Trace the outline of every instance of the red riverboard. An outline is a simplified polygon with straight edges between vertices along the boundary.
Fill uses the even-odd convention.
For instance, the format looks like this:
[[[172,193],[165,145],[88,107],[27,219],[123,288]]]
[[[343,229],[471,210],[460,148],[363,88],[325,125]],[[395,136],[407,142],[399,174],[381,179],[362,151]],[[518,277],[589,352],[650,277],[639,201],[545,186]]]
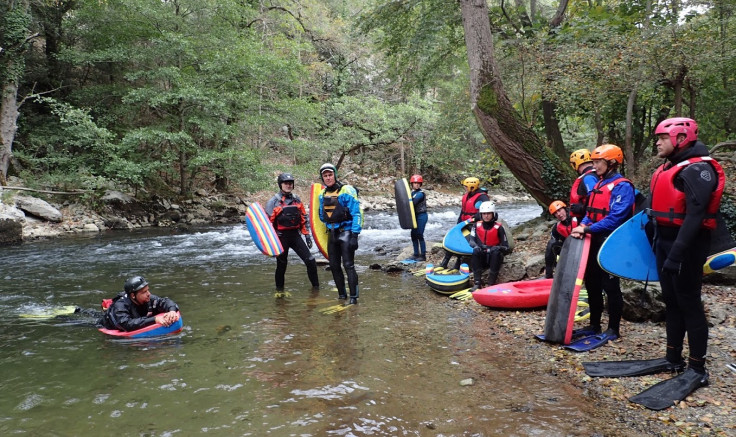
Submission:
[[[529,308],[546,307],[549,299],[550,293],[552,287],[553,279],[537,279],[535,280],[522,281],[497,284],[478,290],[472,293],[475,301],[482,305],[494,308],[514,309]]]

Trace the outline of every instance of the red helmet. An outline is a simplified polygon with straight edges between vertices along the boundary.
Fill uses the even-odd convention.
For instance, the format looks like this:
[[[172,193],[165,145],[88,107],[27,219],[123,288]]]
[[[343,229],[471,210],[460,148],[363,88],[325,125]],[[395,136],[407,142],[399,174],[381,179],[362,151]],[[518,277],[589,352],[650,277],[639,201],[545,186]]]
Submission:
[[[683,133],[686,137],[682,145],[686,145],[697,140],[698,132],[698,128],[697,123],[693,119],[682,117],[674,117],[663,121],[655,128],[655,135],[664,134],[669,134],[673,146],[678,146],[677,141],[677,136]]]
[[[412,175],[410,179],[410,183],[418,183],[422,184],[423,183],[423,179],[421,175],[417,174],[413,175]]]
[[[619,164],[623,164],[623,153],[621,149],[617,146],[612,144],[604,144],[594,149],[591,155],[591,160],[598,160],[615,161]]]

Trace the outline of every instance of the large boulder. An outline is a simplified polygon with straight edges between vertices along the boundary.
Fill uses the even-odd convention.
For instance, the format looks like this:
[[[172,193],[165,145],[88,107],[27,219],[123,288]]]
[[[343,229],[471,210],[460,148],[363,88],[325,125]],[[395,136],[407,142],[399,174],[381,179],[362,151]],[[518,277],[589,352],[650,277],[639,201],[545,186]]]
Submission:
[[[645,287],[642,283],[627,281],[623,281],[622,286],[623,300],[624,298],[623,318],[633,322],[642,322],[647,321],[660,322],[665,320],[665,306],[661,294],[661,289],[658,283],[650,283]]]
[[[35,216],[54,223],[60,223],[63,217],[61,212],[47,202],[41,199],[29,196],[17,196],[14,198],[16,207],[28,214]]]

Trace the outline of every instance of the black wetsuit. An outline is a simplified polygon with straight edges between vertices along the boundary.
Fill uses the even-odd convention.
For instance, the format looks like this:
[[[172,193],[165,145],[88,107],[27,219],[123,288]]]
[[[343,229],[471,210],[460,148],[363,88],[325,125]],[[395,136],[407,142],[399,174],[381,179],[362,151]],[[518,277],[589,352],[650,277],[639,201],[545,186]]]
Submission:
[[[702,227],[701,223],[706,213],[706,208],[718,181],[714,168],[705,161],[690,165],[681,171],[674,180],[674,188],[686,193],[686,216],[681,227],[657,226],[655,230],[655,251],[663,297],[666,308],[667,359],[671,362],[681,362],[684,337],[687,332],[690,355],[689,366],[697,371],[704,371],[708,337],[708,326],[701,300],[703,265],[706,261],[710,245],[711,231]],[[690,158],[709,155],[708,149],[700,141],[668,158],[673,165]],[[679,263],[679,273],[662,270],[667,258],[672,263]]]
[[[124,331],[133,331],[154,324],[156,315],[173,311],[179,311],[178,306],[170,299],[165,297],[163,298],[151,294],[149,302],[143,305],[136,305],[123,291],[115,297],[112,305],[106,310],[104,315],[100,321],[101,325],[108,329]]]

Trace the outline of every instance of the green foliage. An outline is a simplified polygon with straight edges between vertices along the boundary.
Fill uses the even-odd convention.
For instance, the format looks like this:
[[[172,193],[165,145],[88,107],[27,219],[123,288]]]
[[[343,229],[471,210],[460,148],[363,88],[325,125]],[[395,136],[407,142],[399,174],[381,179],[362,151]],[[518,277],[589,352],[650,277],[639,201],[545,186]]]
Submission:
[[[6,10],[4,5],[0,11],[0,48],[3,48],[0,52],[0,83],[13,82],[17,81],[23,74],[25,66],[23,54],[26,49],[26,39],[30,34],[30,30],[31,16],[25,8],[21,8],[22,3],[14,7],[9,3]]]
[[[736,202],[730,194],[724,193],[721,201],[720,210],[726,222],[726,225],[731,234],[732,238],[736,238]]]

